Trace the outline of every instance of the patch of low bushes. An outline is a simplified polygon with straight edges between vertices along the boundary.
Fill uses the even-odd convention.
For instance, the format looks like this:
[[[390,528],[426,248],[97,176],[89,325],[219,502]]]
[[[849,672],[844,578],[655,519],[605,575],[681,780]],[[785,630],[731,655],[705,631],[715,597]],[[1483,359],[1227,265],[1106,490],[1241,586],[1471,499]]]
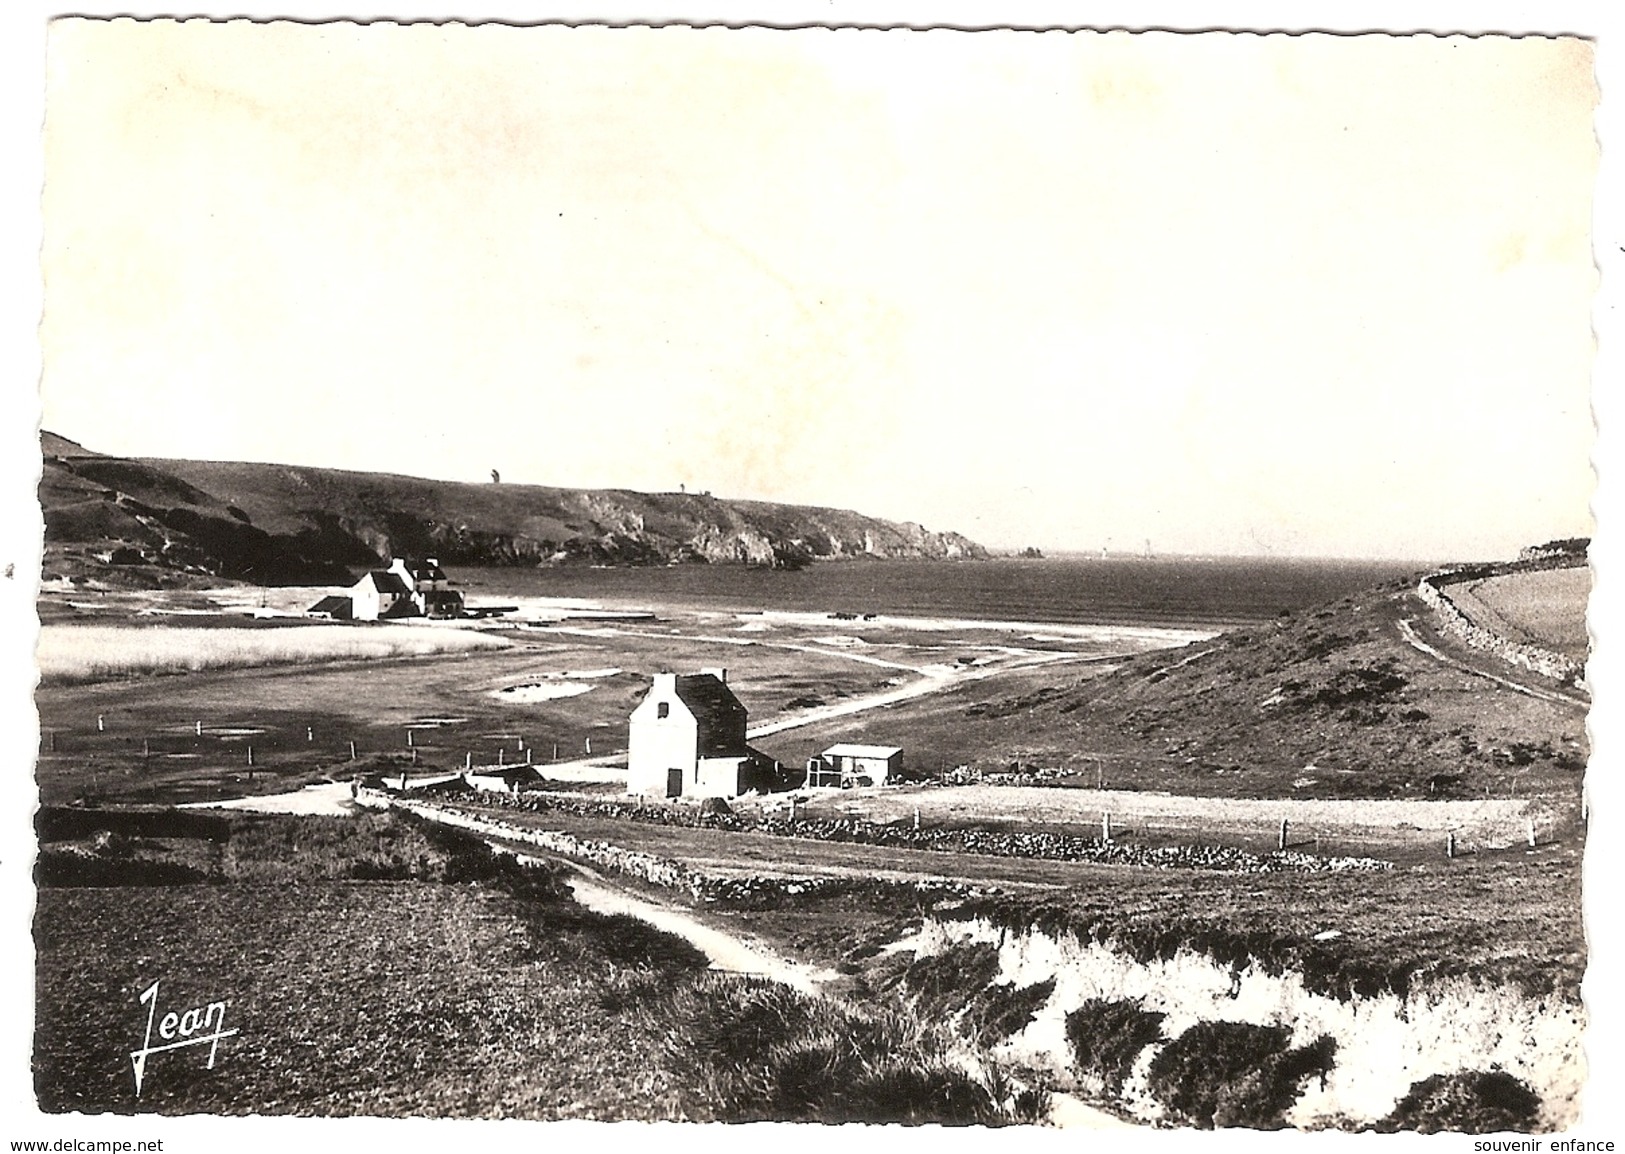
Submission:
[[[991,984],[999,969],[998,949],[988,942],[973,942],[953,945],[939,953],[917,957],[900,974],[900,987],[913,1000],[922,1018],[930,1020],[947,1019],[965,1007],[978,992]]]
[[[690,1118],[737,1122],[761,1121],[975,1124],[995,1124],[1008,1120],[986,1086],[949,1061],[940,1039],[915,1016],[880,1006],[860,1014],[836,1002],[810,996],[770,981],[706,973],[641,1002],[641,1011],[663,1040],[661,1061]]]
[[[177,862],[143,860],[81,852],[76,848],[47,848],[41,850],[36,860],[34,875],[38,887],[95,887],[187,885],[207,881],[208,876],[193,867]]]
[[[1050,979],[1021,987],[1009,982],[986,986],[972,999],[962,1022],[962,1031],[983,1048],[990,1048],[1021,1032],[1033,1021],[1038,1011],[1047,1003],[1055,988],[1055,979]]]
[[[1532,1131],[1542,1103],[1538,1094],[1525,1083],[1503,1070],[1442,1073],[1416,1082],[1377,1129],[1384,1132],[1398,1131],[1479,1133]]]
[[[1305,1078],[1330,1073],[1336,1048],[1335,1039],[1325,1034],[1307,1046],[1291,1048],[1289,1027],[1212,1020],[1194,1025],[1159,1051],[1148,1070],[1148,1087],[1173,1119],[1198,1128],[1233,1127],[1280,1129],[1286,1125],[1284,1114],[1299,1097]]]
[[[1141,1051],[1162,1039],[1163,1013],[1146,1009],[1140,1000],[1090,999],[1066,1016],[1065,1029],[1075,1068],[1084,1076],[1098,1081],[1105,1092],[1113,1097],[1119,1094]]]
[[[103,831],[134,838],[192,838],[223,841],[230,835],[230,819],[224,816],[166,807],[135,807],[124,809],[66,806],[42,806],[35,816],[35,828],[41,843],[82,839]]]
[[[1309,991],[1345,1001],[1391,993],[1404,998],[1420,971],[1444,972],[1437,962],[1402,956],[1348,958],[1339,943],[1314,941],[1299,932],[1262,925],[1249,926],[1199,916],[1134,920],[1116,908],[1078,906],[1049,897],[1027,898],[999,895],[972,897],[954,908],[938,910],[934,916],[943,921],[985,920],[1010,934],[1039,933],[1056,938],[1074,937],[1079,943],[1105,946],[1142,964],[1170,961],[1183,950],[1204,956],[1238,974],[1253,964],[1271,975],[1297,973]]]

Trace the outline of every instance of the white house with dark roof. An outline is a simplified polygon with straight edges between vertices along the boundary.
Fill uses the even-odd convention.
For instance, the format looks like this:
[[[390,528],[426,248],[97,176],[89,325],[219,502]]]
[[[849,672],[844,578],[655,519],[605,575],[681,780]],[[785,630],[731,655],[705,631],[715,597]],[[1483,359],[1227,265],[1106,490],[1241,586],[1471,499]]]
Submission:
[[[400,573],[393,568],[369,571],[351,588],[352,617],[357,620],[377,620],[421,615],[412,599],[412,590]]]
[[[652,796],[734,797],[752,791],[768,791],[774,782],[774,763],[746,744],[747,710],[728,686],[726,669],[708,669],[692,675],[658,673],[650,690],[629,718],[628,793]]]

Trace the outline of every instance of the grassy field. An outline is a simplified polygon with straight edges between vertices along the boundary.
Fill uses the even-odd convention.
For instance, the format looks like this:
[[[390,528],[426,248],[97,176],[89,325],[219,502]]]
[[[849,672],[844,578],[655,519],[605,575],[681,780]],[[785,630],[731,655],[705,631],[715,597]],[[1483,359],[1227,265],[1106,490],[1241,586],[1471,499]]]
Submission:
[[[1402,980],[1413,974],[1474,974],[1489,982],[1576,995],[1586,956],[1580,913],[1580,838],[1446,859],[1441,852],[1382,873],[1222,873],[1005,858],[780,837],[555,813],[533,814],[503,809],[502,819],[661,856],[702,872],[759,876],[868,878],[898,881],[952,881],[997,889],[1010,896],[989,899],[995,906],[1053,918],[1103,940],[1120,941],[1135,949],[1215,942],[1287,965],[1306,957],[1345,987]],[[832,931],[831,945],[815,947],[815,960],[833,966],[853,958],[833,949],[858,927],[844,898],[835,899],[840,930],[824,931],[813,899],[781,914],[716,907],[717,913],[783,936],[785,945],[801,952]]]
[[[1586,760],[1584,710],[1528,696],[1420,653],[1403,642],[1397,623],[1407,618],[1436,647],[1510,678],[1504,666],[1429,631],[1430,610],[1397,587],[1187,646],[1135,655],[1114,668],[1081,665],[1026,671],[894,706],[865,718],[832,720],[797,733],[816,747],[843,741],[875,741],[904,746],[909,765],[928,774],[962,765],[984,773],[1048,773],[1043,784],[1235,798],[1553,798],[1577,812],[1580,779]]]
[[[384,637],[453,644],[486,642],[487,634],[442,628],[261,625],[255,628],[49,626],[45,644],[74,652],[81,671],[122,652],[124,664],[175,648],[187,662],[232,649],[240,639],[262,657],[290,643],[314,664],[263,665],[84,681],[64,679],[65,659],[41,658],[50,675],[35,695],[43,732],[39,781],[48,803],[82,796],[125,801],[196,801],[290,788],[329,774],[346,776],[390,765],[432,770],[523,759],[522,748],[538,762],[625,753],[628,716],[658,671],[728,668],[730,685],[750,711],[752,724],[851,702],[925,681],[919,668],[994,673],[982,686],[1004,681],[1009,665],[1048,654],[1011,645],[999,634],[876,629],[863,644],[851,644],[850,624],[812,620],[760,630],[761,621],[709,613],[636,626],[512,627],[495,632],[502,646],[367,660],[342,660],[346,644]],[[794,767],[820,747],[793,729],[759,743]],[[525,688],[566,682],[588,688],[575,696],[526,701]],[[332,637],[339,648],[322,661],[317,640]],[[1077,646],[1090,655],[1109,641],[1078,638]],[[1134,636],[1112,642],[1136,651],[1150,642]]]
[[[344,777],[388,766],[459,769],[470,755],[477,765],[522,758],[521,741],[537,761],[574,758],[625,752],[628,715],[659,669],[726,665],[735,690],[755,716],[771,715],[803,701],[837,702],[885,687],[895,672],[832,655],[720,644],[680,637],[624,636],[613,631],[573,634],[513,630],[504,648],[377,661],[209,670],[172,676],[42,685],[35,696],[43,733],[37,780],[48,804],[83,796],[115,801],[195,801],[288,789],[330,775]],[[555,679],[571,671],[589,671],[589,693],[534,704],[503,699],[503,690]],[[466,636],[460,631],[423,630],[430,638]],[[250,745],[256,755],[252,776],[246,761]],[[305,629],[278,629],[267,634],[304,633]]]
[[[676,1117],[678,1109],[625,1054],[653,1055],[654,1040],[601,1013],[601,996],[640,972],[686,971],[700,963],[678,943],[661,955],[634,942],[618,956],[614,933],[644,931],[572,915],[573,907],[536,885],[532,903],[494,884],[493,871],[462,863],[444,845],[398,819],[282,820],[237,817],[226,841],[145,837],[113,848],[126,862],[177,860],[225,883],[192,885],[48,886],[42,889],[36,921],[39,1014],[35,1058],[36,1084],[43,1109],[231,1113],[384,1113],[551,1117]],[[242,1032],[223,1046],[215,1070],[185,1052],[154,1058],[142,1098],[135,1100],[127,1052],[142,1040],[137,994],[155,979],[167,1007],[227,999],[229,1024]],[[357,880],[357,876],[393,873],[396,880]],[[482,873],[486,884],[460,884]]]
[[[1592,585],[1590,569],[1582,567],[1516,573],[1446,586],[1446,593],[1467,616],[1482,627],[1514,641],[1537,645],[1582,662],[1590,651],[1585,615]]]
[[[854,1008],[707,971],[694,948],[629,918],[593,914],[572,903],[550,870],[522,867],[475,842],[390,814],[339,819],[181,816],[160,809],[138,814],[48,810],[35,935],[38,951],[34,1073],[40,1105],[46,1111],[632,1119],[997,1122],[1010,1119],[983,1083],[947,1059],[944,1038],[893,1008]],[[128,1055],[144,1036],[140,992],[158,980],[162,1011],[224,1001],[229,1029],[212,1070],[200,1050],[154,1055],[137,1100]]]
[[[466,630],[390,625],[352,626],[293,626],[278,628],[207,628],[43,625],[35,658],[43,682],[81,682],[142,675],[378,659],[460,653],[505,647],[506,642],[498,637]]]

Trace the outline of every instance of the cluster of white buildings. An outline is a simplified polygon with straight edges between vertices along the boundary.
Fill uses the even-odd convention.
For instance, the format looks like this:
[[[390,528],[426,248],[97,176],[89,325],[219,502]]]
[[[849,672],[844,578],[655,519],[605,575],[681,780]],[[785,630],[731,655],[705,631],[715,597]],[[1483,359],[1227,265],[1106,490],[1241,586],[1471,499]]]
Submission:
[[[306,615],[341,620],[376,621],[418,617],[437,618],[456,618],[464,615],[463,594],[450,588],[446,575],[433,557],[416,564],[396,557],[387,569],[368,571],[347,594],[325,597],[306,610]]]

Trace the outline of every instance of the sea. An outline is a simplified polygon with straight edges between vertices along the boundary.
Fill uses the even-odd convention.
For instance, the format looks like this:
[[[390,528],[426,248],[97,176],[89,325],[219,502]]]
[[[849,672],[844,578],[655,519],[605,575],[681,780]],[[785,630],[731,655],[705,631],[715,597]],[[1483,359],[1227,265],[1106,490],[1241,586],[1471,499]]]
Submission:
[[[1426,561],[1074,556],[1036,559],[1005,558],[954,562],[859,559],[818,563],[796,572],[699,563],[668,567],[550,568],[449,568],[471,605],[500,603],[504,597],[572,599],[620,611],[663,608],[737,612],[778,611],[1080,624],[1221,627],[1250,624],[1330,602],[1375,586],[1415,578],[1431,567]]]

